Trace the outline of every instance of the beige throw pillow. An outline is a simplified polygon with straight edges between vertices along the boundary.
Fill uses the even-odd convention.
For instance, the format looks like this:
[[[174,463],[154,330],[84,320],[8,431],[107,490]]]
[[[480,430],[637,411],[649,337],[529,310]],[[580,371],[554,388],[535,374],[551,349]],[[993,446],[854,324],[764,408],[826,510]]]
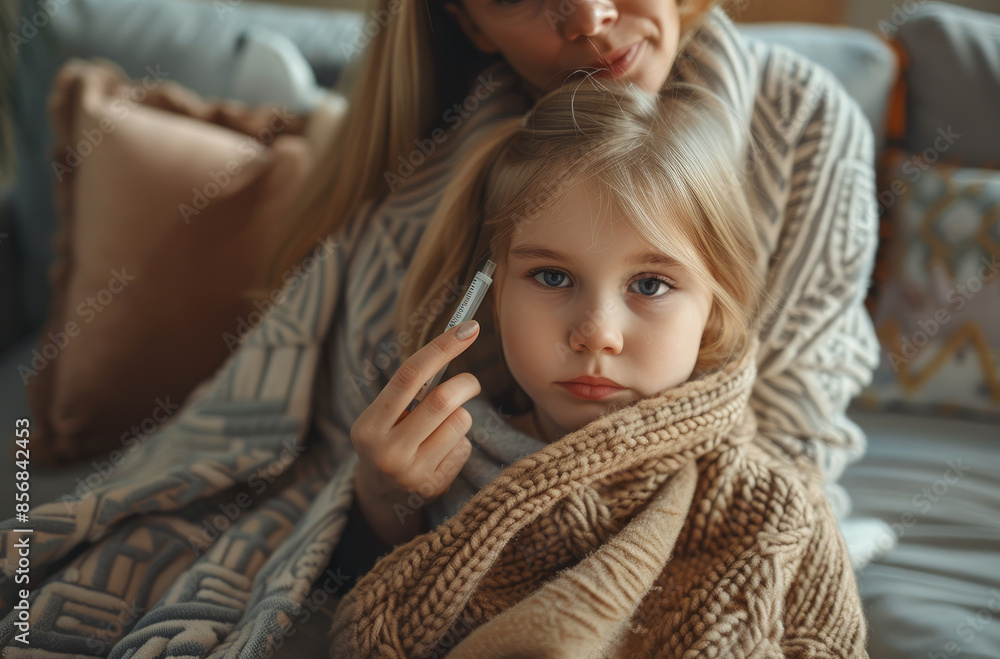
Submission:
[[[30,363],[21,366],[35,423],[32,436],[33,464],[52,466],[98,454],[121,454],[157,430],[199,382],[212,375],[235,347],[230,339],[251,321],[261,318],[256,306],[238,293],[262,285],[263,271],[282,232],[286,212],[306,174],[312,157],[303,133],[308,120],[274,107],[250,107],[237,102],[204,100],[151,67],[144,78],[130,82],[118,66],[106,60],[70,60],[59,72],[48,102],[54,137],[53,180],[61,224],[54,239],[56,258],[50,272],[53,298],[47,327]]]

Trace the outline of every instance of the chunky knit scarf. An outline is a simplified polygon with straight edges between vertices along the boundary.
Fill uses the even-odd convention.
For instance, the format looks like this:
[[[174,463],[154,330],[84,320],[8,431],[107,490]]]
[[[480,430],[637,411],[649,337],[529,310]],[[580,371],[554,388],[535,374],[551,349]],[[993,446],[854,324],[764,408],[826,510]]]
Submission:
[[[331,631],[331,657],[511,657],[592,657],[794,656],[865,657],[866,632],[861,604],[843,540],[823,494],[751,444],[756,428],[747,402],[755,375],[753,348],[742,362],[606,415],[508,466],[435,530],[412,539],[381,559],[338,605]]]

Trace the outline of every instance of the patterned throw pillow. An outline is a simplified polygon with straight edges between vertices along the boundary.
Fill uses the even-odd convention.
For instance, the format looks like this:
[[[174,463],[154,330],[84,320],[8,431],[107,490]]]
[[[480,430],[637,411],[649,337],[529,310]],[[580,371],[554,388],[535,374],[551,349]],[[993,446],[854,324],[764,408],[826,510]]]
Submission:
[[[889,153],[878,200],[886,210],[888,237],[877,271],[879,292],[873,317],[882,348],[882,358],[871,385],[856,402],[862,407],[1000,420],[1000,170],[966,169],[940,163],[931,164],[923,154]]]

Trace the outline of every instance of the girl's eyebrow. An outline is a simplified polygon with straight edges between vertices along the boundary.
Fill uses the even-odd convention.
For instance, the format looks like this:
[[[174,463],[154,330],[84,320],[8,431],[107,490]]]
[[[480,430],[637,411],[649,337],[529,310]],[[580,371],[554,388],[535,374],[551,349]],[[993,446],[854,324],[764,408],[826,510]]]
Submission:
[[[574,260],[568,255],[558,251],[539,246],[529,245],[522,246],[510,249],[509,255],[525,258],[535,258],[569,262]]]
[[[574,259],[570,255],[554,250],[540,246],[532,245],[523,245],[509,250],[509,255],[525,258],[537,258],[572,263]],[[657,252],[650,251],[648,252],[638,252],[631,255],[624,260],[625,265],[635,265],[654,264],[672,267],[681,265],[677,260],[667,255]]]

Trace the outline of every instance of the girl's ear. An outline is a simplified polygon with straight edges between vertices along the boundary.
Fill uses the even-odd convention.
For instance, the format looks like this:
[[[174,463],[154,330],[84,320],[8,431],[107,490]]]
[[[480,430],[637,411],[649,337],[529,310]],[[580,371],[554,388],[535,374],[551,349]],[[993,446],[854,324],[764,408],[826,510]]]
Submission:
[[[446,2],[444,5],[445,10],[452,16],[462,30],[477,49],[487,54],[496,54],[499,50],[495,43],[484,33],[474,21],[466,9],[461,3]]]

